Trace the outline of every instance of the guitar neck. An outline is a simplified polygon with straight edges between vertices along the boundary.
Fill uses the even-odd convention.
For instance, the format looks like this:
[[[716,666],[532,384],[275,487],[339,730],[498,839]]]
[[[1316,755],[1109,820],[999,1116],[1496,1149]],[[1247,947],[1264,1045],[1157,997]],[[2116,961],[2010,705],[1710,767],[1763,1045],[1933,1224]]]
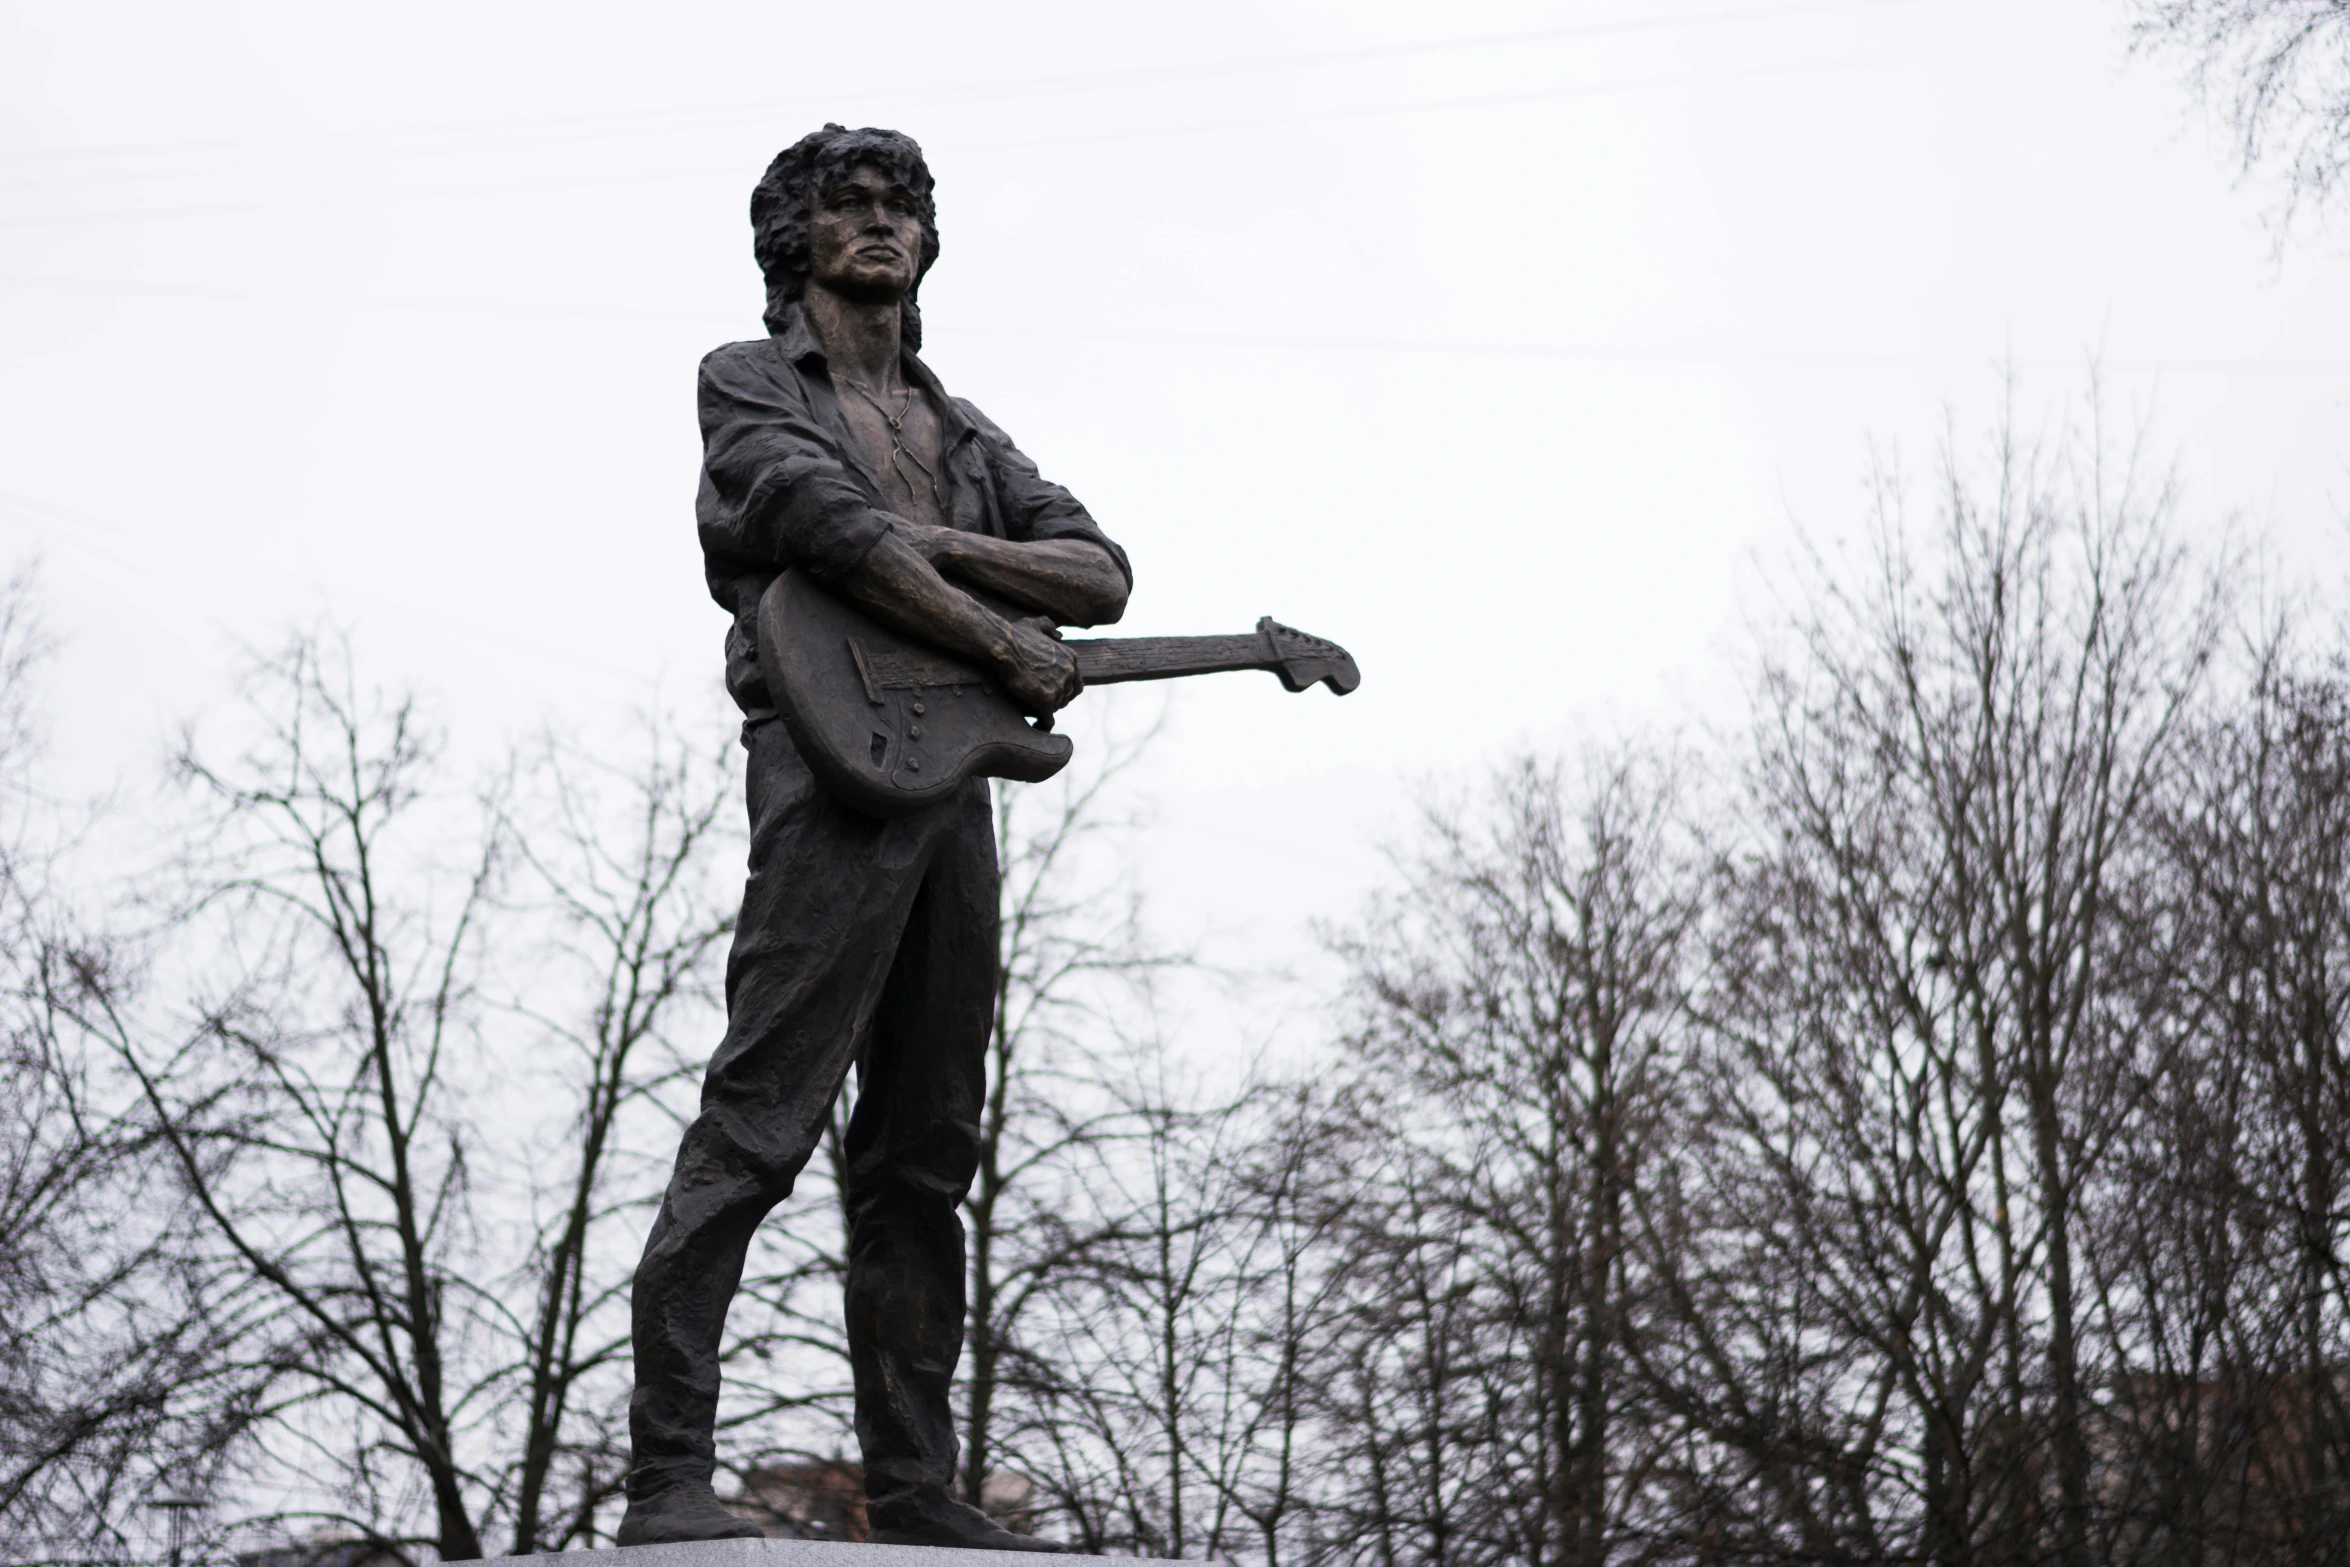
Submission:
[[[1087,686],[1224,672],[1276,668],[1278,660],[1262,634],[1075,639],[1063,643],[1076,656],[1082,679]]]

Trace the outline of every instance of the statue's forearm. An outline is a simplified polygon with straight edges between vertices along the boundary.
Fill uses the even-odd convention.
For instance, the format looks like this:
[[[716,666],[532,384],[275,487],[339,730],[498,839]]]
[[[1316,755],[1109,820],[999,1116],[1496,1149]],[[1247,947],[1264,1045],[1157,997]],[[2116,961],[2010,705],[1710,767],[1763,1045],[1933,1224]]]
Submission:
[[[968,532],[937,530],[929,557],[946,574],[1002,595],[1050,616],[1056,623],[1089,626],[1115,622],[1123,614],[1128,592],[1127,582],[1110,554],[1091,541],[1071,538],[1020,543]]]
[[[894,533],[879,540],[841,585],[847,595],[885,624],[946,651],[986,665],[1001,664],[1008,655],[1009,635],[1005,620],[944,579],[928,559]]]
[[[893,533],[882,538],[840,582],[841,590],[878,620],[933,647],[993,671],[1011,697],[1032,713],[1048,714],[1072,699],[1082,687],[1075,657],[1045,630],[1027,621],[1008,621],[946,580],[915,545]]]

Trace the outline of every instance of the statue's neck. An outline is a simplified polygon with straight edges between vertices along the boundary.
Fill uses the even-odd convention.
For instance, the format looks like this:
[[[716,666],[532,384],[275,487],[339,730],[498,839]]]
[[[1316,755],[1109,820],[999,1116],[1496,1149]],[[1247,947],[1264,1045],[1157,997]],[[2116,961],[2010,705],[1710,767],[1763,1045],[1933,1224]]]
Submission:
[[[878,300],[849,298],[811,281],[803,298],[803,313],[812,335],[824,349],[830,370],[878,390],[901,385],[900,305],[897,299]]]

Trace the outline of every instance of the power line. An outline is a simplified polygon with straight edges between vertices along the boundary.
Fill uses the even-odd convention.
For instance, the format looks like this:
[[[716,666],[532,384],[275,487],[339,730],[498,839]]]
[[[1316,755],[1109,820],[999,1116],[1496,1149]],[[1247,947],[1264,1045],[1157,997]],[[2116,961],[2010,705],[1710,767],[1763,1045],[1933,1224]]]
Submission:
[[[1798,3],[1582,24],[1520,31],[1107,70],[991,82],[940,83],[914,87],[880,86],[830,96],[894,99],[911,105],[974,102],[1333,65],[1765,21],[1929,3],[1925,0],[1807,0]],[[434,126],[395,127],[0,152],[0,163],[139,157],[165,153],[294,145],[308,149],[317,145],[523,132],[604,134],[665,125],[696,127],[819,107],[811,102],[778,100],[685,110],[644,110],[602,114],[452,122]]]
[[[1819,72],[1943,62],[1960,57],[2009,52],[2089,36],[2077,31],[1990,42],[1963,49],[1938,49],[1852,56],[1822,61],[1799,61],[1722,71],[1681,73],[1411,102],[1340,106],[1207,121],[1190,121],[1123,129],[1092,128],[1080,133],[962,145],[961,152],[1021,150],[1362,120],[1469,109],[1517,106],[1557,100],[1775,78]],[[750,171],[744,162],[662,168],[566,179],[539,177],[525,181],[373,192],[350,192],[295,201],[231,202],[114,211],[41,213],[0,218],[0,228],[22,228],[359,205],[491,195],[528,194],[722,176],[741,179]]]
[[[730,323],[747,331],[764,331],[757,318],[762,302],[755,300],[739,310],[682,310],[617,306],[574,306],[420,297],[227,288],[143,280],[0,275],[0,286],[101,294],[213,300],[221,302],[300,306],[327,310],[374,309],[517,316],[536,318],[719,324]]]
[[[1708,367],[1769,366],[1895,370],[1972,369],[2000,363],[2027,370],[2077,369],[2080,358],[2017,359],[2003,349],[1996,353],[1926,352],[1892,353],[1700,346],[1474,342],[1342,334],[1264,334],[1028,325],[965,324],[942,328],[950,336],[1003,340],[1285,352],[1431,356]],[[552,305],[405,297],[247,290],[117,279],[84,279],[0,275],[0,286],[330,309],[377,309],[639,323],[705,324],[756,332],[751,306],[736,311]],[[2098,357],[2104,369],[2126,372],[2320,376],[2350,375],[2350,359],[2226,357]]]
[[[1196,121],[1123,130],[1097,130],[1083,136],[1057,137],[978,144],[965,150],[996,151],[1153,138],[1164,135],[1214,133],[1304,123],[1341,122],[1474,108],[1505,107],[1559,100],[1887,66],[1941,63],[1957,58],[2010,52],[2099,35],[2077,30],[1983,43],[1963,48],[1939,48],[1848,56],[1823,60],[1794,61],[1716,71],[1677,73],[1395,104],[1340,106],[1212,121]]]
[[[2025,370],[2080,369],[2083,359],[2020,359],[2004,353],[1882,353],[1701,347],[1475,343],[1372,337],[1263,335],[1115,330],[1072,332],[1043,329],[959,327],[958,335],[1035,337],[1185,348],[1247,348],[1329,353],[1367,353],[1615,363],[1674,364],[1696,367],[1734,366],[1843,367],[1887,369],[1969,369],[2003,365]],[[2350,359],[2152,358],[2124,359],[2100,355],[2095,362],[2106,370],[2241,374],[2350,375]]]

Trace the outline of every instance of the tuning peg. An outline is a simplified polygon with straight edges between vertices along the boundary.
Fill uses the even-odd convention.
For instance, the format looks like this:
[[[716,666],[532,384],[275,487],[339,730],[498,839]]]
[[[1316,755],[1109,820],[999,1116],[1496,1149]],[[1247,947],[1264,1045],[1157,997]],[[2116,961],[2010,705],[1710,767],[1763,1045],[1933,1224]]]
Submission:
[[[1259,620],[1256,629],[1271,653],[1276,673],[1288,690],[1300,693],[1318,681],[1340,696],[1353,692],[1360,684],[1360,673],[1352,657],[1342,646],[1283,625],[1266,616]]]

